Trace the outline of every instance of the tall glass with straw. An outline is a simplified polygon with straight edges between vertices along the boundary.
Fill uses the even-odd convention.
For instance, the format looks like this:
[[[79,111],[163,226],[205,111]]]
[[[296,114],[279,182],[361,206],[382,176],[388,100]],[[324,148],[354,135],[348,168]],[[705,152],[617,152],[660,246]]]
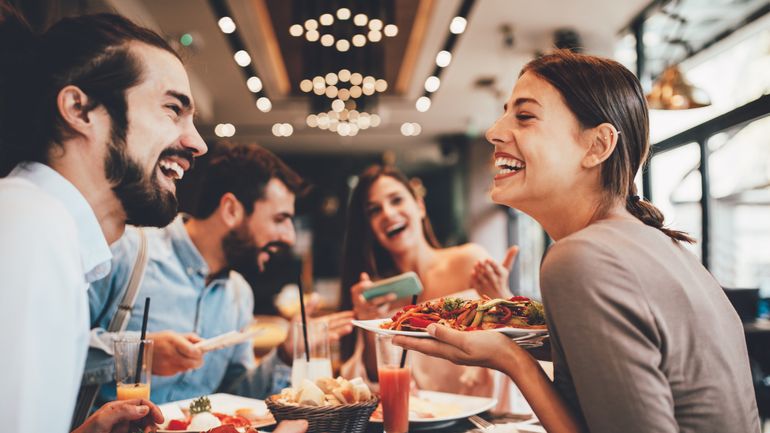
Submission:
[[[141,339],[131,338],[118,338],[114,343],[115,376],[117,387],[117,400],[140,399],[150,400],[153,342],[146,339],[146,332],[150,298],[145,299],[145,305],[141,335]]]

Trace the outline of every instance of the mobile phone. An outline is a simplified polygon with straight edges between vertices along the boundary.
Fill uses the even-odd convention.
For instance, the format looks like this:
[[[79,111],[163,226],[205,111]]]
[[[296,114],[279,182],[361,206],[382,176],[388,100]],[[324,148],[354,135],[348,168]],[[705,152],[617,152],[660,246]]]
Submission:
[[[364,298],[368,300],[391,293],[395,293],[398,298],[403,298],[415,295],[419,295],[423,290],[422,284],[415,272],[407,272],[399,275],[374,282],[374,285],[362,293]]]

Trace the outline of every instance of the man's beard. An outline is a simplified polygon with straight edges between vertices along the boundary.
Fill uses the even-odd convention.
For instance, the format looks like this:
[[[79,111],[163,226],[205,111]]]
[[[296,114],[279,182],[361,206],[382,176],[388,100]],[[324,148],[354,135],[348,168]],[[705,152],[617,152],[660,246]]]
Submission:
[[[128,155],[126,142],[114,133],[112,139],[108,146],[108,154],[105,160],[105,174],[112,186],[112,190],[120,201],[127,216],[127,223],[139,226],[146,226],[163,227],[169,224],[177,214],[178,203],[175,194],[161,187],[157,177],[157,162],[150,174],[145,174],[140,164]],[[170,154],[192,152],[167,149],[160,155],[158,160]],[[192,162],[192,154],[188,159]]]
[[[270,242],[263,246],[258,246],[253,239],[255,239],[245,220],[241,225],[229,231],[222,240],[222,246],[228,268],[236,271],[242,274],[250,274],[259,269],[258,258],[260,253],[265,252],[272,256],[279,253],[287,252],[291,249],[287,243],[276,241]]]

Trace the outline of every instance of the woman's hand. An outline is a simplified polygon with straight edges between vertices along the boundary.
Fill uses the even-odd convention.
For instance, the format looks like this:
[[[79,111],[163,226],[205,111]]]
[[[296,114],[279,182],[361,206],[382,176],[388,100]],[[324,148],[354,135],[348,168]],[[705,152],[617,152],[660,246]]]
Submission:
[[[503,334],[498,332],[468,331],[460,331],[441,325],[432,324],[427,327],[427,332],[436,339],[398,336],[394,337],[393,343],[406,349],[420,352],[432,356],[446,359],[457,364],[490,368],[497,370],[503,370],[506,362],[510,361],[509,357],[503,355],[505,350],[523,350]]]
[[[509,298],[513,296],[509,289],[508,280],[510,270],[514,262],[519,250],[518,246],[512,246],[508,250],[502,264],[490,258],[484,259],[477,261],[471,273],[471,287],[475,288],[480,295],[485,295],[491,298]]]
[[[140,399],[132,399],[130,400],[114,401],[106,403],[85,421],[80,427],[73,431],[73,433],[126,433],[130,431],[129,427],[133,425],[145,431],[145,427],[151,427],[164,421],[163,415],[158,407],[148,400]]]
[[[396,295],[392,293],[374,298],[368,301],[363,296],[363,292],[373,285],[367,273],[363,272],[360,277],[360,281],[351,287],[351,293],[355,317],[360,320],[365,320],[381,318],[385,316],[391,308],[390,303],[396,299]]]

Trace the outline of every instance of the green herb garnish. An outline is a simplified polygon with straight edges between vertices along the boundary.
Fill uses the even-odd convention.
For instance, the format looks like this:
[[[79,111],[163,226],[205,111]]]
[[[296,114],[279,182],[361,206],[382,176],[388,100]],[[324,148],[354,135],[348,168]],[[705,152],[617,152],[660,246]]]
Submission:
[[[211,412],[211,403],[209,399],[205,396],[201,396],[201,397],[195,400],[191,403],[189,408],[190,410],[190,414],[193,415],[200,413],[207,412]]]
[[[454,311],[462,308],[466,301],[460,298],[444,298],[443,309],[448,312]]]
[[[545,324],[545,314],[543,304],[539,302],[535,301],[530,301],[530,305],[528,306],[527,311],[528,323],[531,325],[540,325]]]

